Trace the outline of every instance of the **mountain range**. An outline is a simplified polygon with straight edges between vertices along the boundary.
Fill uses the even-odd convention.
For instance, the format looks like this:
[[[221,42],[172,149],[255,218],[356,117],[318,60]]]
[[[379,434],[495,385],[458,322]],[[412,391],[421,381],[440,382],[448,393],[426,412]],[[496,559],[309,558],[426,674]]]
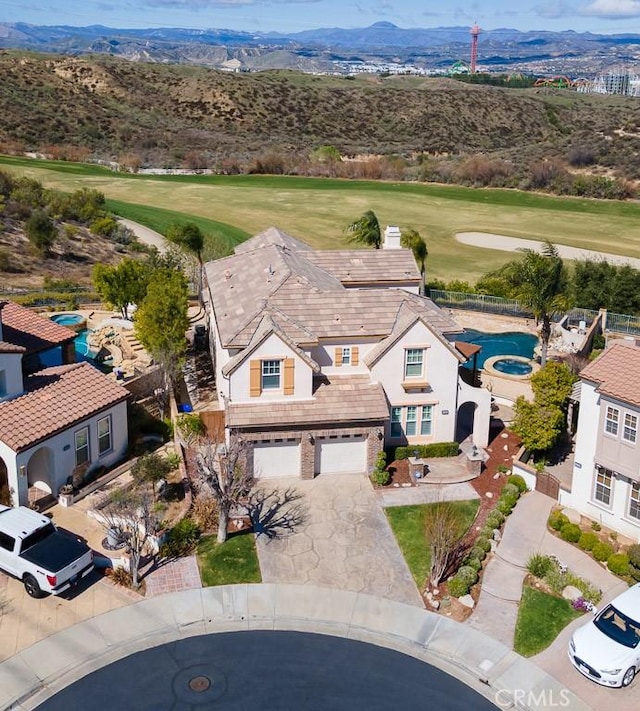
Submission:
[[[402,28],[387,22],[379,22],[363,29],[322,28],[287,34],[272,32],[254,33],[225,29],[185,29],[179,28],[123,29],[94,25],[85,27],[59,26],[42,26],[18,22],[0,24],[0,47],[33,50],[64,54],[106,53],[138,61],[197,64],[220,68],[230,68],[224,64],[234,59],[233,68],[246,70],[288,68],[311,72],[346,71],[345,67],[361,62],[382,64],[391,62],[424,70],[445,70],[457,60],[467,60],[470,52],[470,33],[468,27]],[[521,71],[543,74],[567,73],[573,76],[594,74],[616,64],[636,64],[640,59],[640,34],[609,35],[577,32],[523,31],[507,28],[482,31],[479,41],[479,67],[499,71]]]

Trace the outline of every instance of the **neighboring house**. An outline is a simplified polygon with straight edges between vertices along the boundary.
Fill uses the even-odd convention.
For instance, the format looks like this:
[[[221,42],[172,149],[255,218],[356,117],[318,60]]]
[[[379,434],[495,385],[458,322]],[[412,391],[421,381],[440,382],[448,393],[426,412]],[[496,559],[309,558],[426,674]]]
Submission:
[[[561,491],[560,503],[571,508],[630,538],[640,541],[640,348],[630,343],[618,342],[608,348],[581,372],[580,401],[571,492]]]
[[[248,444],[249,464],[257,477],[296,475],[307,479],[322,473],[370,472],[378,452],[384,445],[417,444],[454,440],[472,434],[475,445],[487,445],[490,414],[490,392],[469,385],[459,369],[469,356],[456,348],[454,337],[462,331],[450,316],[428,299],[419,296],[421,277],[410,250],[399,249],[400,230],[387,228],[384,250],[318,251],[273,227],[236,247],[235,255],[206,264],[205,298],[210,324],[210,345],[227,433],[234,432]]]
[[[0,302],[0,487],[9,485],[14,504],[28,504],[28,488],[33,486],[46,493],[57,495],[61,486],[69,482],[75,472],[111,465],[124,456],[128,446],[127,413],[128,391],[89,364],[70,362],[75,333],[12,302]],[[42,353],[62,348],[63,364],[31,372]]]

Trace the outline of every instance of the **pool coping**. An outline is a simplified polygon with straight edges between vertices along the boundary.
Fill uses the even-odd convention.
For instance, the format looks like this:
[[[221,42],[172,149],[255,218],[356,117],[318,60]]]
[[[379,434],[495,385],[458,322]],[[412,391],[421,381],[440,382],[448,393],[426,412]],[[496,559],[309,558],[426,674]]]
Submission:
[[[499,377],[510,380],[519,381],[528,381],[540,368],[540,366],[534,359],[516,355],[510,355],[498,355],[487,358],[482,369],[493,377]],[[520,375],[516,374],[509,374],[495,369],[494,364],[498,361],[506,359],[529,364],[532,369],[530,373]]]

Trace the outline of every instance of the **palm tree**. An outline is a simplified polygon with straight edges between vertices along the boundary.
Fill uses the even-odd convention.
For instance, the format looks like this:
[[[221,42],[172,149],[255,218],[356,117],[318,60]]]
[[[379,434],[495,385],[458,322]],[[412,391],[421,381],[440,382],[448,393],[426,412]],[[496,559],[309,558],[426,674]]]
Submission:
[[[346,227],[345,232],[350,241],[357,242],[380,249],[382,241],[382,237],[379,222],[377,217],[373,211],[367,210],[362,216]]]
[[[515,296],[522,306],[531,311],[540,327],[541,351],[541,366],[546,364],[548,346],[551,334],[551,320],[554,314],[569,308],[567,280],[567,272],[555,246],[548,239],[541,252],[525,248],[522,259],[509,263],[505,271],[514,287]]]
[[[401,240],[401,245],[406,248],[412,250],[414,258],[420,270],[421,276],[421,294],[424,290],[426,265],[426,259],[428,255],[428,249],[425,241],[416,229],[408,228],[402,233]]]

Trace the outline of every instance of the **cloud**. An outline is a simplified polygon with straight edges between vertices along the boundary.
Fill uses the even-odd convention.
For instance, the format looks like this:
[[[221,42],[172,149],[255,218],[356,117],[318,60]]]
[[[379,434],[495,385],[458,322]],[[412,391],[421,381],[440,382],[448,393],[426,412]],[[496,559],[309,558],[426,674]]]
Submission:
[[[321,2],[323,0],[142,0],[141,4],[146,7],[163,8],[170,8],[178,10],[191,11],[200,11],[223,7],[237,7],[257,5],[290,4],[305,4]]]
[[[640,0],[594,0],[582,10],[580,14],[605,18],[610,19],[626,19],[640,17]]]
[[[540,3],[533,7],[533,11],[540,16],[547,19],[556,19],[566,17],[574,17],[576,13],[575,7],[571,4],[561,0],[560,2],[554,1]]]

